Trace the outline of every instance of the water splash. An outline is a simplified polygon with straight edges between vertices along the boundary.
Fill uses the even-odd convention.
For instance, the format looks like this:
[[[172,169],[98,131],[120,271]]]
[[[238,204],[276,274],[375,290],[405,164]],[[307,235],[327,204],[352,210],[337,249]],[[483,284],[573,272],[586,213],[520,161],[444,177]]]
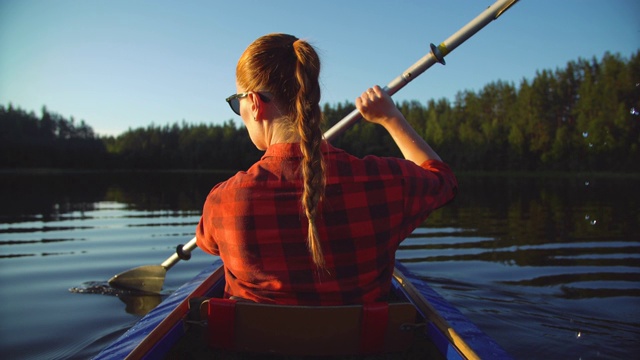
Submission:
[[[634,107],[633,106],[630,110],[630,114],[636,116],[640,115],[640,111],[639,111]]]
[[[97,294],[114,296],[118,297],[123,296],[135,296],[158,295],[162,296],[170,294],[170,292],[163,292],[159,294],[146,292],[142,291],[125,289],[117,288],[111,286],[105,281],[88,281],[90,282],[85,282],[80,285],[81,286],[69,288],[69,292],[73,293],[92,294]]]
[[[107,282],[92,281],[83,283],[80,287],[73,287],[68,290],[72,293],[95,294],[109,295],[116,296],[126,295],[130,295],[131,291],[127,290],[112,288]]]
[[[589,133],[585,131],[585,132],[582,133],[583,138],[587,138],[589,135]]]

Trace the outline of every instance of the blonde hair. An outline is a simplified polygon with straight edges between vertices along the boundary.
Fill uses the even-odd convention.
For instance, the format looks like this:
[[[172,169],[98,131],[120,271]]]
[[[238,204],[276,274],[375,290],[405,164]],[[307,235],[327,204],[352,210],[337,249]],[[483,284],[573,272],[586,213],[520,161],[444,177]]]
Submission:
[[[301,199],[303,209],[308,220],[308,247],[314,263],[320,268],[325,268],[325,262],[320,242],[320,237],[316,223],[319,205],[324,195],[326,185],[324,160],[321,152],[322,136],[321,126],[322,116],[320,108],[320,86],[319,82],[320,62],[316,51],[308,42],[286,34],[269,34],[256,39],[245,51],[239,59],[236,69],[236,76],[238,84],[248,91],[268,91],[285,116],[291,120],[291,127],[300,137],[300,148],[303,156],[301,164],[303,183],[303,191]]]

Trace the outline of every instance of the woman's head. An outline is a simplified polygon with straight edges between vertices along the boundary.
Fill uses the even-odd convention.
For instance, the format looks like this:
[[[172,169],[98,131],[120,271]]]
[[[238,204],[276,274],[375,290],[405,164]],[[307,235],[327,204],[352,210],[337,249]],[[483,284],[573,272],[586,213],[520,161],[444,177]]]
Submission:
[[[240,58],[236,68],[236,79],[238,87],[246,91],[259,91],[268,92],[279,107],[282,114],[289,117],[292,122],[298,110],[296,102],[301,94],[310,106],[317,105],[319,111],[320,93],[319,79],[320,63],[318,55],[310,44],[291,35],[283,34],[269,34],[259,38],[249,45]]]
[[[309,222],[309,232],[308,241],[313,260],[319,267],[324,267],[324,258],[322,254],[316,220],[318,205],[324,195],[325,183],[325,169],[321,151],[322,135],[321,129],[320,90],[319,80],[320,60],[315,50],[310,44],[291,35],[283,34],[269,34],[256,39],[245,51],[239,59],[236,69],[236,80],[238,88],[245,92],[254,91],[270,97],[271,105],[276,106],[282,116],[274,126],[279,127],[280,131],[292,133],[299,141],[303,157],[301,164],[303,183],[302,205]]]

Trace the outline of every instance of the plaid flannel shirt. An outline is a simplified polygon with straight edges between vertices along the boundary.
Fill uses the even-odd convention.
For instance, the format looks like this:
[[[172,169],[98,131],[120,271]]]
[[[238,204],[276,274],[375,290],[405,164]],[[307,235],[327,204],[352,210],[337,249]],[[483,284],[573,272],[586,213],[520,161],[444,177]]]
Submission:
[[[441,161],[429,160],[420,166],[403,159],[368,156],[361,160],[324,142],[322,149],[325,161],[327,186],[317,220],[326,267],[320,271],[312,261],[307,244],[308,223],[301,206],[302,181],[299,167],[302,154],[297,144],[276,144],[269,147],[263,157],[246,172],[239,172],[228,180],[215,186],[207,197],[196,233],[198,246],[206,252],[220,256],[224,262],[226,283],[225,296],[237,296],[258,302],[297,305],[334,305],[363,303],[384,300],[389,293],[396,251],[401,241],[426,219],[430,212],[452,200],[457,191],[457,180],[449,167]]]

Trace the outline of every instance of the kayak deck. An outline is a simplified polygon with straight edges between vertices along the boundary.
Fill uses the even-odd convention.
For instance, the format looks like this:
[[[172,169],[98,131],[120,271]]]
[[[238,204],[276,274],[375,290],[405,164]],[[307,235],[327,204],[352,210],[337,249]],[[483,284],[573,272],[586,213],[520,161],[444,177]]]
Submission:
[[[193,358],[252,359],[299,359],[301,356],[290,356],[240,353],[222,350],[213,350],[205,344],[206,329],[199,324],[185,321],[189,310],[189,299],[196,297],[220,297],[224,287],[224,275],[221,267],[222,262],[217,260],[211,266],[177,290],[156,308],[144,317],[115,342],[103,350],[95,359],[107,359],[120,358],[137,359],[141,358],[154,359]],[[443,359],[475,359],[479,358],[504,359],[512,359],[505,351],[425,283],[414,275],[397,261],[392,286],[393,297],[390,302],[397,301],[410,302],[415,306],[419,316],[426,319],[410,348],[400,353],[369,355],[340,356],[339,359],[422,359],[426,358]]]

